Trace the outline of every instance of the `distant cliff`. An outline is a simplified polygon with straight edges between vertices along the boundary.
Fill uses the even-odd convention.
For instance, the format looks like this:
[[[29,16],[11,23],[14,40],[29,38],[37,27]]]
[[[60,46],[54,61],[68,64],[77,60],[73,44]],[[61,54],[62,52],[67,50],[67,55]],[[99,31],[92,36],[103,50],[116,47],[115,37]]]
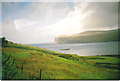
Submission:
[[[78,34],[68,35],[62,35],[55,38],[55,43],[84,43],[99,42],[107,42],[114,41],[118,41],[118,39],[120,36],[118,38],[118,33],[120,30],[120,29],[116,29],[116,30],[102,31],[86,31]]]

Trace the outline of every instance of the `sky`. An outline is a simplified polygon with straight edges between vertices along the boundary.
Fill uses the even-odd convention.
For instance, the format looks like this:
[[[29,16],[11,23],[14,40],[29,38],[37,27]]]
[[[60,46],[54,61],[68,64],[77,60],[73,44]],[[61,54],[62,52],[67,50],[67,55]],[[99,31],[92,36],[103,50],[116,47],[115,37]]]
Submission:
[[[2,35],[0,36],[4,36],[9,40],[17,43],[28,44],[47,43],[54,43],[55,36],[56,37],[60,35],[70,35],[82,32],[82,31],[91,30],[109,30],[118,28],[118,3],[116,2],[78,2],[72,1],[74,2],[2,2]]]

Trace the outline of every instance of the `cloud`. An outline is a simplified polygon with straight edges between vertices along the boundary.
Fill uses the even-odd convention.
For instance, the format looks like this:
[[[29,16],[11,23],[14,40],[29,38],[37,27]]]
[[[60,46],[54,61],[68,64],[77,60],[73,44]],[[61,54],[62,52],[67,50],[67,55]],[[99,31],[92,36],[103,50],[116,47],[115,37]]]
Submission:
[[[117,12],[118,6],[117,8],[118,4],[116,3],[81,3],[77,2],[73,3],[53,2],[41,2],[35,3],[37,2],[33,2],[26,5],[22,8],[21,8],[19,3],[18,3],[15,5],[14,3],[14,8],[17,9],[13,14],[8,14],[8,16],[6,16],[6,20],[3,23],[3,36],[7,37],[10,40],[20,43],[45,43],[54,42],[54,38],[59,35],[64,34],[74,34],[79,33],[87,29],[108,29],[117,28],[118,16],[118,10]],[[12,6],[13,8],[13,5],[7,3],[6,5],[8,6]],[[9,10],[12,12],[12,9]],[[19,7],[15,7],[18,6],[19,4]]]
[[[29,6],[33,9],[32,13],[28,15],[28,19],[33,20],[39,20],[37,21],[41,22],[41,26],[44,26],[45,24],[48,25],[54,23],[55,23],[59,20],[65,17],[65,15],[66,17],[70,10],[70,7],[68,3],[58,2],[60,3],[52,2],[54,3],[46,2],[42,2],[40,3],[31,3]]]
[[[3,32],[2,30],[3,36],[7,37],[7,39],[13,41],[13,42],[22,43],[37,43],[35,42],[39,43],[48,42],[48,40],[51,41],[50,37],[51,37],[50,35],[48,38],[49,33],[48,35],[47,32],[46,33],[44,29],[36,28],[31,28],[30,30],[30,28],[27,30],[22,29],[24,28],[17,29],[15,23],[16,22],[11,21],[10,17],[9,16],[8,20],[3,23]]]
[[[38,21],[32,21],[25,19],[18,19],[14,21],[15,26],[17,30],[24,30],[24,29],[32,27],[36,25],[36,24],[40,24],[39,23]]]
[[[94,11],[92,13],[87,16],[87,17],[82,20],[82,22],[84,26],[85,29],[101,29],[110,28],[108,29],[116,27],[117,29],[118,25],[118,3],[112,2],[114,3],[109,3],[105,2],[107,3],[101,2],[102,3],[95,2],[97,3],[87,3],[87,7],[85,8],[84,9],[83,14],[91,10]],[[78,5],[82,3],[76,3],[76,5],[79,9],[80,6]]]
[[[53,42],[54,40],[53,36],[50,34],[49,29],[48,27],[47,29],[47,26],[58,21],[63,18],[67,15],[70,9],[69,4],[67,3],[29,3],[25,8],[19,11],[14,11],[15,13],[11,16],[16,16],[16,19],[13,19],[13,17],[10,17],[11,15],[10,13],[9,16],[6,16],[6,20],[3,23],[3,36],[7,37],[10,40],[20,43],[34,43],[38,42],[36,43],[49,42]],[[9,5],[11,6],[10,3]],[[24,16],[22,15],[25,14]],[[15,5],[14,7],[16,7]]]

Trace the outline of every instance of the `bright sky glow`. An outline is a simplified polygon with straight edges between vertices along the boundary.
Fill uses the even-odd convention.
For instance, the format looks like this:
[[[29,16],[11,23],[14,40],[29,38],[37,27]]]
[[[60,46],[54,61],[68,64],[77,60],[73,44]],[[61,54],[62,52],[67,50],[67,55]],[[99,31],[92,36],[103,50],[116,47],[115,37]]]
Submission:
[[[79,33],[85,30],[94,29],[100,30],[101,29],[105,29],[103,30],[117,28],[118,9],[118,4],[113,2],[114,3],[91,3],[67,2],[50,2],[52,3],[46,2],[11,2],[4,2],[2,6],[2,11],[3,17],[2,15],[3,27],[3,36],[4,36],[9,40],[11,40],[18,43],[25,43],[29,44],[34,43],[53,43],[55,38],[56,37],[63,34],[66,35],[70,35]]]

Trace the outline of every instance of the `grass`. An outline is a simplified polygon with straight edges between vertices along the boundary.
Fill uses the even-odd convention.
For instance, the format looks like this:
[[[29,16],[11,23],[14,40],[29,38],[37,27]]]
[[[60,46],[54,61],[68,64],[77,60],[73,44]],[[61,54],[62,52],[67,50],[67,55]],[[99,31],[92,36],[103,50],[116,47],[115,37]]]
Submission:
[[[2,48],[2,79],[15,79],[20,80],[18,79],[31,80],[40,80],[38,79],[47,80],[55,80],[62,79],[60,80],[67,79],[77,79],[84,80],[93,79],[91,80],[98,79],[102,80],[105,79],[119,79],[119,72],[120,74],[119,65],[119,57],[115,56],[80,56],[73,54],[66,54],[60,53],[53,51],[45,49],[26,45],[18,44],[12,43],[14,44],[8,44],[3,47]],[[41,73],[40,71],[41,69]]]

